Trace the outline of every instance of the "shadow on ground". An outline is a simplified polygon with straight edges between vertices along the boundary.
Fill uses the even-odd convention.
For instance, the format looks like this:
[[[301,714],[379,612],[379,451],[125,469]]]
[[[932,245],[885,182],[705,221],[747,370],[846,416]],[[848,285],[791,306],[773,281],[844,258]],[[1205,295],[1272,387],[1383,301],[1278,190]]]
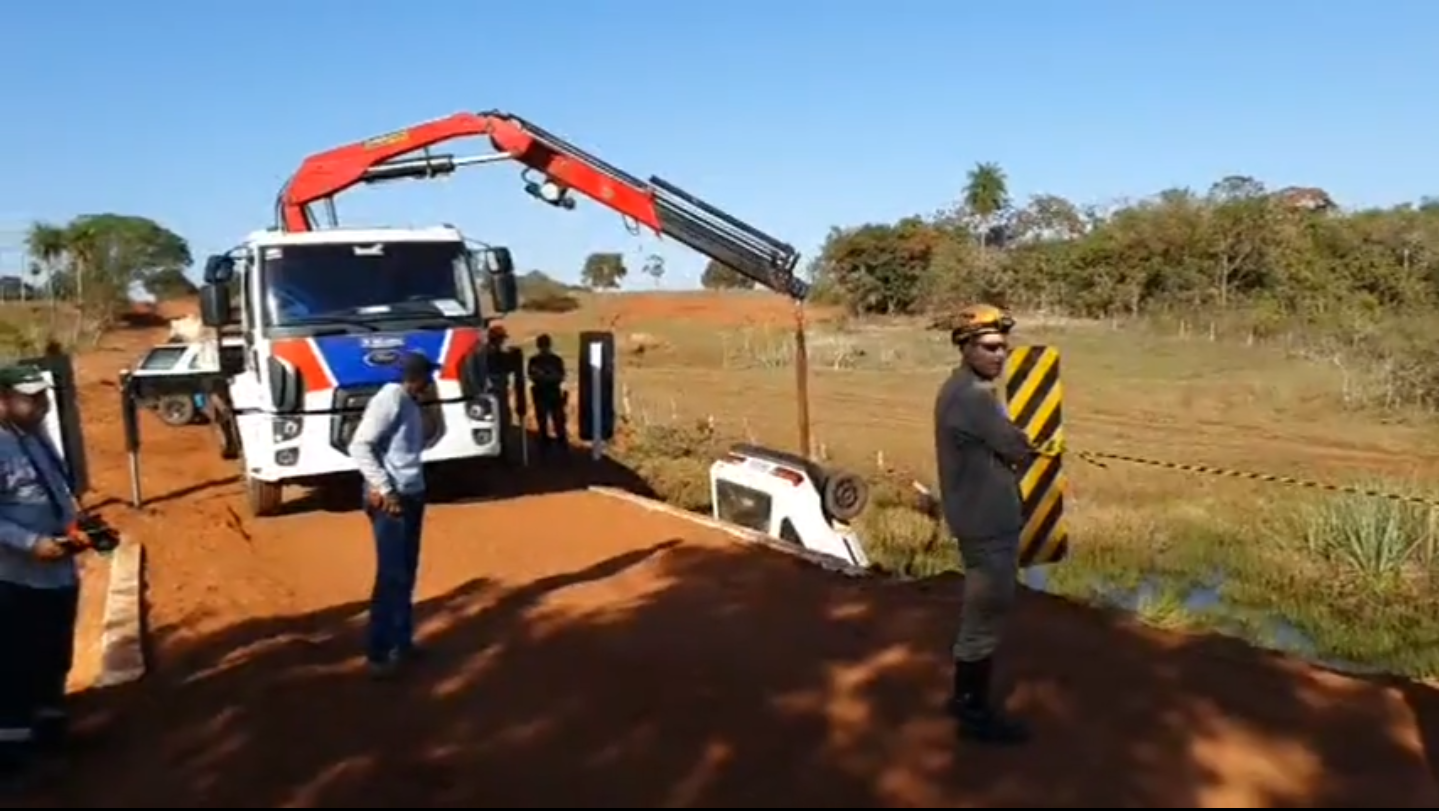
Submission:
[[[433,657],[396,683],[368,682],[355,663],[363,606],[346,605],[311,614],[248,621],[206,638],[182,643],[168,628],[156,629],[156,673],[138,686],[81,696],[82,718],[109,733],[107,747],[70,771],[76,778],[28,807],[1312,807],[1435,807],[1435,793],[1399,692],[1319,673],[1218,637],[1167,637],[1033,593],[1022,600],[1010,659],[1020,687],[1012,698],[1034,721],[1040,737],[1026,749],[996,751],[958,745],[939,714],[947,679],[941,659],[957,612],[954,579],[923,584],[875,583],[827,575],[774,553],[698,546],[673,540],[520,586],[477,580],[424,604],[424,633]],[[1410,696],[1433,721],[1432,690]]]
[[[533,431],[528,433],[529,453],[527,461],[516,451],[501,459],[468,460],[438,463],[427,468],[428,501],[439,504],[464,504],[585,490],[594,486],[612,487],[648,497],[655,497],[655,492],[638,473],[611,457],[592,459],[588,448],[569,446],[546,449],[542,445]],[[319,487],[297,489],[296,495],[286,498],[282,514],[295,515],[316,511],[345,513],[358,510],[361,486],[358,474],[336,476],[334,481]]]
[[[154,309],[136,309],[121,314],[119,318],[119,326],[126,329],[145,330],[169,326],[170,320]]]

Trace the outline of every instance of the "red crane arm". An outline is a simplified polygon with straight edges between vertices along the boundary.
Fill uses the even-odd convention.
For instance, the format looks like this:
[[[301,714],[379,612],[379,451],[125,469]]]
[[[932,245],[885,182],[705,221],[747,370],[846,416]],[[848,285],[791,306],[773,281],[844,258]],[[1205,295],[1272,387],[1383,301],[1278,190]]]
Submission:
[[[310,231],[317,227],[309,206],[332,198],[357,184],[447,175],[464,165],[514,159],[559,188],[560,196],[554,200],[541,195],[540,184],[528,184],[525,191],[553,205],[569,207],[567,192],[573,189],[660,234],[670,237],[738,271],[761,284],[800,299],[808,295],[809,285],[793,275],[799,257],[794,248],[722,211],[656,176],[646,181],[621,170],[517,116],[499,112],[461,113],[309,156],[282,190],[277,203],[278,225],[286,231]],[[403,157],[451,139],[487,135],[498,153],[471,158],[424,153],[417,157]]]

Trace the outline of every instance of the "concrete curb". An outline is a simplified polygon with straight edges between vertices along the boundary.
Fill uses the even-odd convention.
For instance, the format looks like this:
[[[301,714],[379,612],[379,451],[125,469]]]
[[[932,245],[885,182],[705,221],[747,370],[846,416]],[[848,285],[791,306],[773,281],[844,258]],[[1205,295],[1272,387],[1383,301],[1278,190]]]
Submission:
[[[711,517],[687,511],[667,503],[615,488],[592,486],[588,491],[637,505],[648,510],[659,512],[697,524],[726,534],[740,541],[785,554],[828,571],[850,577],[873,577],[875,572],[846,563],[830,556],[817,553],[785,542],[759,532]]]
[[[144,675],[146,669],[144,656],[142,611],[144,551],[143,545],[125,540],[114,553],[110,562],[109,579],[106,595],[100,651],[101,665],[95,685],[101,687],[113,686],[136,681]]]

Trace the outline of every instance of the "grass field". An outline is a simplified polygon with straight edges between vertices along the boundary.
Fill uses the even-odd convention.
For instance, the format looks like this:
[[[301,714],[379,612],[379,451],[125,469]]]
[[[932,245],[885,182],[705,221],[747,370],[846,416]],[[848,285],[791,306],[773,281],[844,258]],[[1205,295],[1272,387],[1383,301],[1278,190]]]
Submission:
[[[1089,465],[1069,454],[1071,557],[1065,563],[1028,574],[1032,583],[1072,597],[1131,610],[1159,626],[1230,632],[1344,666],[1428,675],[1439,673],[1439,617],[1430,609],[1439,593],[1439,516],[1392,502],[1118,463]],[[1089,322],[1023,327],[1017,342],[1057,346],[1062,354],[1068,448],[1231,468],[1423,495],[1439,493],[1439,429],[1421,415],[1356,410],[1354,392],[1375,383],[1359,371],[1301,357],[1282,348],[1190,330],[1184,335]],[[579,328],[614,328],[621,348],[620,380],[630,421],[642,431],[663,427],[669,440],[647,471],[667,479],[673,500],[704,508],[703,457],[718,443],[740,438],[793,449],[797,442],[788,304],[771,295],[703,296],[685,297],[600,297],[575,314],[518,317],[510,323],[520,341],[549,330],[569,358]],[[942,335],[908,323],[854,323],[820,314],[810,326],[814,443],[834,463],[881,479],[875,504],[859,522],[870,553],[893,571],[920,577],[958,565],[953,547],[899,496],[907,479],[932,480],[931,398],[955,358]],[[675,446],[675,428],[713,422],[713,436]]]

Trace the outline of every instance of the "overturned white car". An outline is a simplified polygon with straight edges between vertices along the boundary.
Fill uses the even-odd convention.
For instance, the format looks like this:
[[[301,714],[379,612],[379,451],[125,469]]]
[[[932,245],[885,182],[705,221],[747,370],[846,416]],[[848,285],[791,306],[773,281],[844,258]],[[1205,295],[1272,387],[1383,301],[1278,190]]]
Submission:
[[[856,474],[833,470],[798,455],[749,444],[736,444],[728,454],[710,466],[711,494],[714,517],[860,568],[870,567],[861,542],[847,523],[860,515],[868,503],[868,484]]]

